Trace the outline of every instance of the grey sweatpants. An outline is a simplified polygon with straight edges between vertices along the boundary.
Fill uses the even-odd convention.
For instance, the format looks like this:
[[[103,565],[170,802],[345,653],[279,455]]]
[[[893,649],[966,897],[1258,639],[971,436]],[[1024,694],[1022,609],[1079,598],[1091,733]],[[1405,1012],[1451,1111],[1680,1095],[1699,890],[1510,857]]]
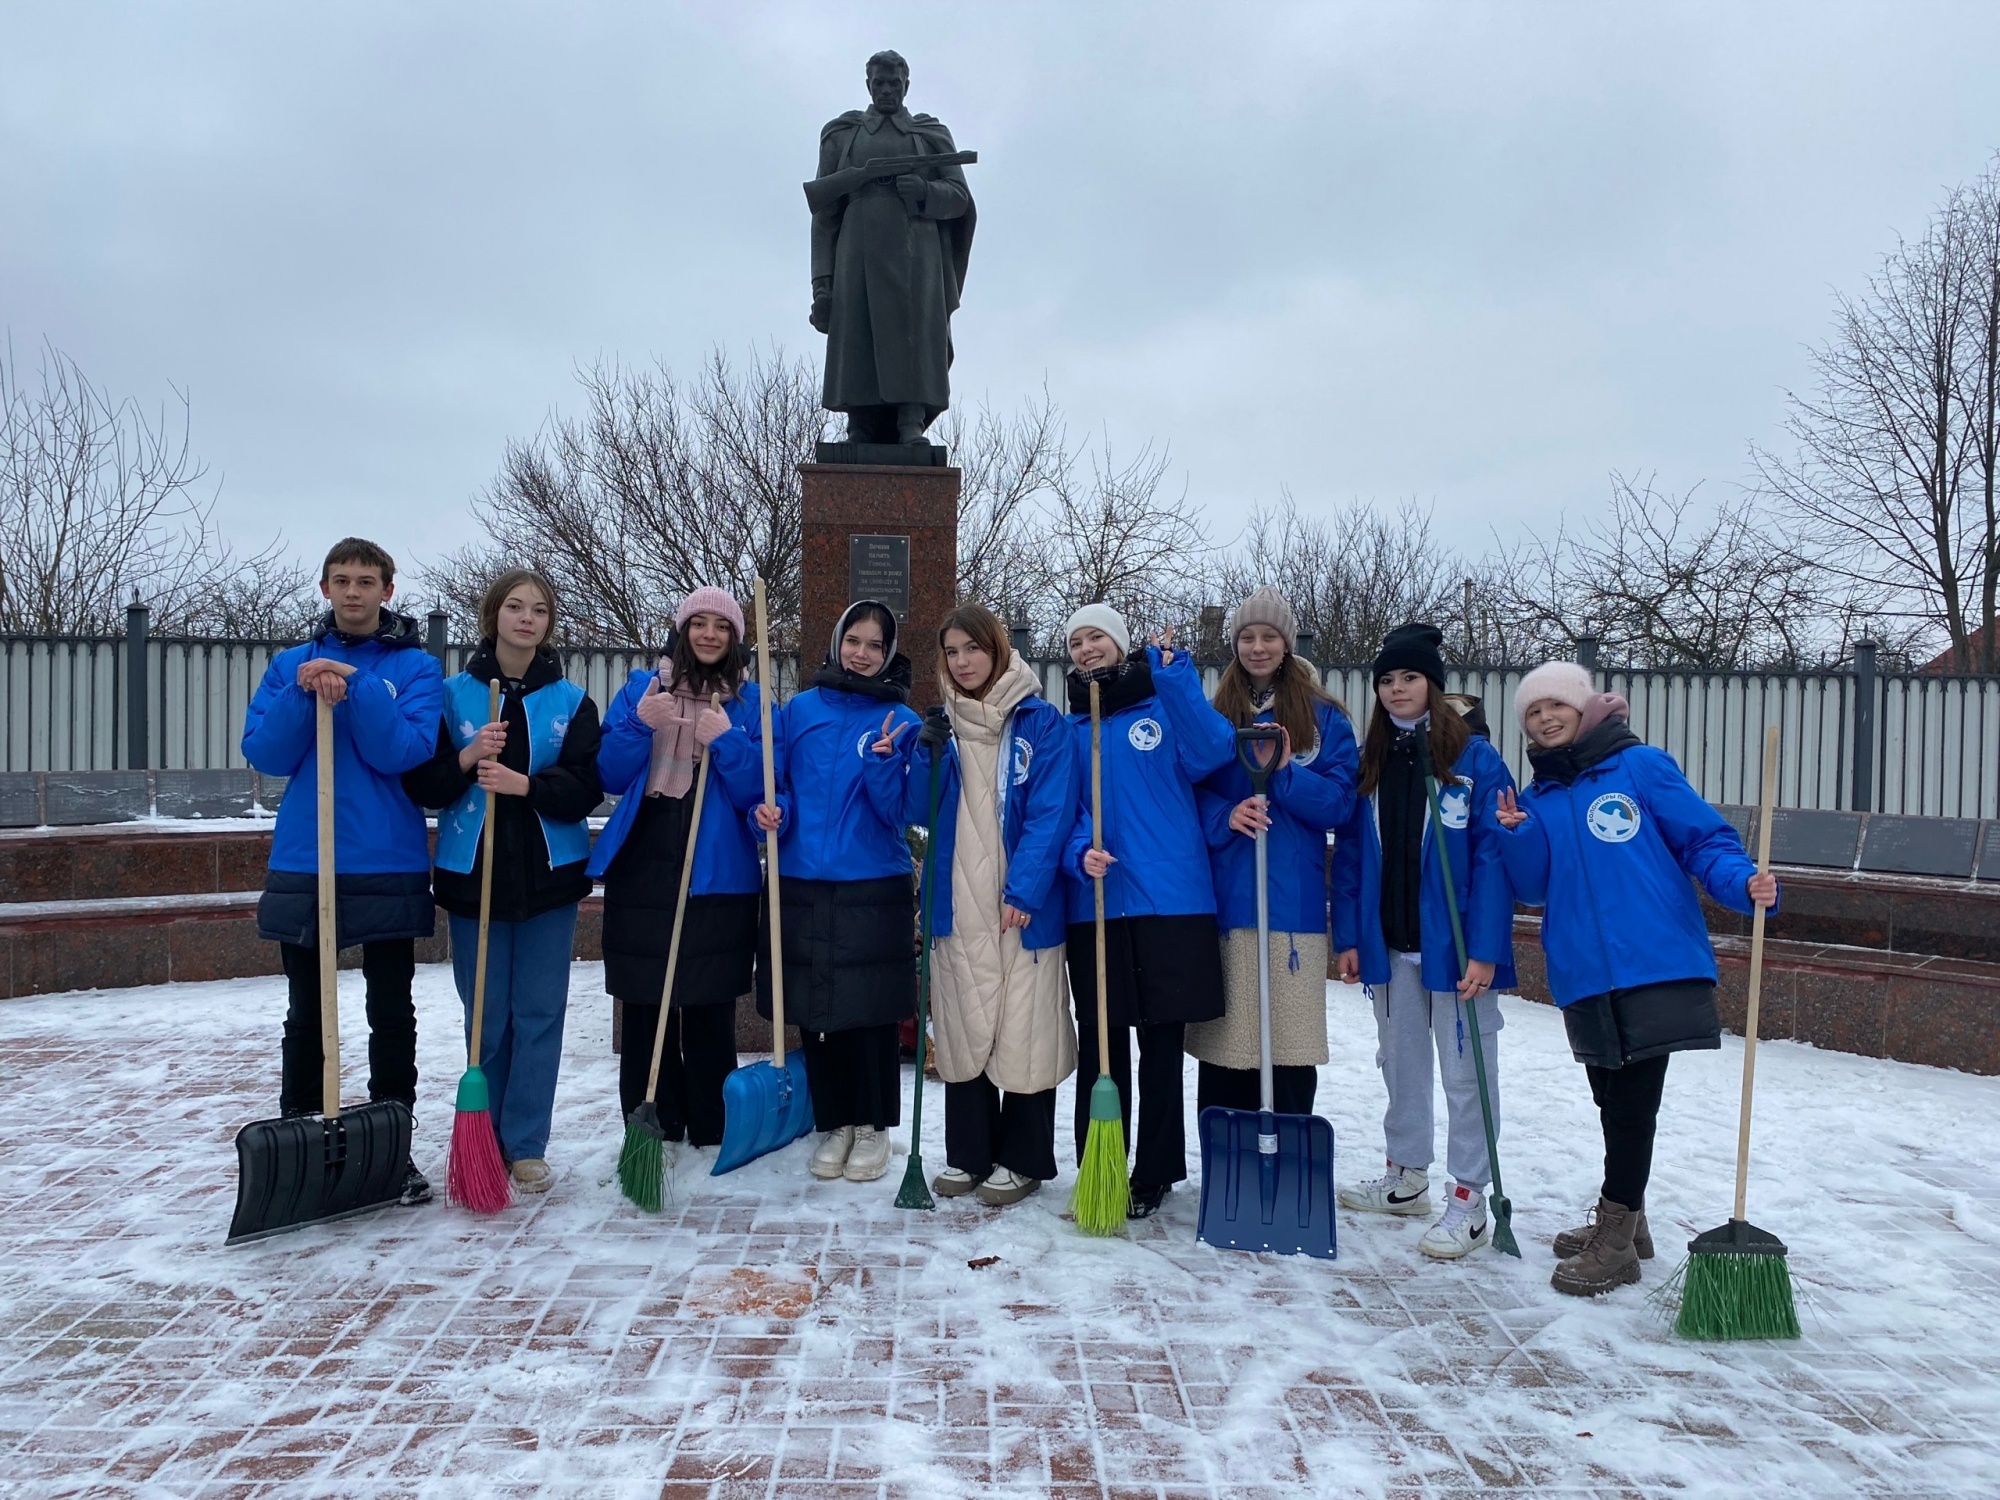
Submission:
[[[1434,1153],[1432,1053],[1434,1048],[1446,1096],[1448,1123],[1447,1167],[1456,1182],[1483,1193],[1490,1184],[1491,1176],[1472,1048],[1463,1031],[1468,1012],[1454,993],[1425,991],[1419,965],[1392,951],[1389,984],[1369,988],[1378,1030],[1378,1060],[1389,1101],[1384,1120],[1387,1158],[1399,1166],[1429,1169]],[[1500,1126],[1496,1033],[1503,1025],[1495,996],[1490,992],[1480,995],[1472,1008],[1479,1018],[1496,1136]]]

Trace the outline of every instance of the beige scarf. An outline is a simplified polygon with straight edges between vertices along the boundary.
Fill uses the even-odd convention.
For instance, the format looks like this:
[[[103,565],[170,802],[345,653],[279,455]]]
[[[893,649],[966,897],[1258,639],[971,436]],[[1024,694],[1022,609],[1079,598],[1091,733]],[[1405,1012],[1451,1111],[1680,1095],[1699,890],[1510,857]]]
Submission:
[[[666,691],[673,701],[675,716],[666,724],[654,730],[646,790],[646,796],[663,796],[674,799],[685,796],[692,788],[696,754],[695,724],[699,713],[708,706],[706,697],[695,692],[685,684],[673,683]],[[662,656],[657,670],[661,683],[672,683],[671,660]],[[734,695],[725,691],[722,698],[728,702]]]

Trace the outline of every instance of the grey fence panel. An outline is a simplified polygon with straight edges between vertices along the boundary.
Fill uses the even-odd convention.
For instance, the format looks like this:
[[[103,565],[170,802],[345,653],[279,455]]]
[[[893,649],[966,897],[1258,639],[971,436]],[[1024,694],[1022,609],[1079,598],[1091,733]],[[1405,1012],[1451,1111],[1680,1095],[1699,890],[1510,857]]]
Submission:
[[[1630,701],[1635,732],[1675,756],[1703,796],[1723,805],[1755,802],[1761,773],[1763,729],[1772,722],[1782,726],[1781,804],[1844,811],[1852,808],[1857,679],[1849,672],[1723,673],[1616,670],[1599,678]],[[1873,809],[1884,812],[1985,819],[2000,818],[2000,677],[1883,674],[1876,678]],[[0,772],[128,769],[124,715],[127,654],[123,637],[0,636]],[[270,660],[284,642],[155,638],[146,644],[148,765],[166,770],[241,768],[240,738],[245,712]],[[1519,778],[1530,770],[1513,706],[1523,668],[1452,667],[1447,688],[1482,698],[1493,742]],[[565,652],[566,671],[604,710],[633,671],[653,664],[649,650],[593,647]],[[1331,664],[1320,669],[1326,687],[1364,733],[1374,701],[1366,664]],[[1049,699],[1066,706],[1065,660],[1035,658]],[[788,652],[773,660],[780,700],[801,686],[797,656]],[[456,642],[445,649],[447,671],[460,670],[474,647]],[[1205,665],[1203,685],[1212,694],[1221,673]]]

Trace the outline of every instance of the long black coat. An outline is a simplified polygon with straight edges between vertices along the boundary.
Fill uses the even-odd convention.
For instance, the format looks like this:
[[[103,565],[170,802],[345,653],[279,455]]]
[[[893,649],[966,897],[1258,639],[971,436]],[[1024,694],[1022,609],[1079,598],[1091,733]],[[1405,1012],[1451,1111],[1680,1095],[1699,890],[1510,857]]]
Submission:
[[[782,935],[787,1023],[811,1032],[832,1032],[903,1021],[914,1014],[916,945],[914,881],[907,875],[855,881],[811,880],[781,875]],[[757,1004],[761,1015],[772,1017],[768,971],[758,966]],[[768,912],[759,935],[759,951],[769,952]]]

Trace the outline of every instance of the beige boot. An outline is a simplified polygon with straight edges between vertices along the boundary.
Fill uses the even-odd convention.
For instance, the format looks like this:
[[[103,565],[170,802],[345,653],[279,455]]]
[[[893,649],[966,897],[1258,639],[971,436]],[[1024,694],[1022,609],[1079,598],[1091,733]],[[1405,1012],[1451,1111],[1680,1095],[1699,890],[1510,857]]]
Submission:
[[[1638,1216],[1627,1207],[1600,1196],[1593,1235],[1581,1253],[1561,1261],[1551,1277],[1551,1285],[1559,1292],[1575,1296],[1598,1296],[1623,1285],[1637,1283],[1641,1278],[1639,1259],[1633,1243]]]
[[[1597,1229],[1596,1209],[1589,1210],[1585,1224],[1560,1232],[1553,1241],[1553,1247],[1557,1260],[1568,1259],[1582,1253],[1588,1246]],[[1648,1260],[1654,1258],[1654,1248],[1645,1211],[1642,1207],[1637,1211],[1632,1243],[1639,1259]]]

